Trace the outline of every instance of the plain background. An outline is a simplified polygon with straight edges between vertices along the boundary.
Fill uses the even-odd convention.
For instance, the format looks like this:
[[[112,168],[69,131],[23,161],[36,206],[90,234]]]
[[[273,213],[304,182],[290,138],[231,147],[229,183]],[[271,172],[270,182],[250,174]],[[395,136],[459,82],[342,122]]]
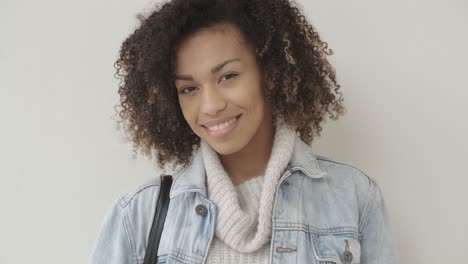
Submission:
[[[152,1],[92,0],[70,1],[46,0],[40,1],[0,0],[0,115],[1,119],[0,156],[0,263],[85,263],[106,211],[119,194],[158,174],[151,161],[141,156],[133,160],[131,146],[116,129],[114,105],[118,103],[117,85],[113,65],[121,43],[137,24],[136,13],[152,8]],[[326,123],[322,136],[313,145],[316,153],[355,165],[379,182],[391,215],[402,263],[466,263],[468,256],[468,139],[467,105],[468,93],[468,5],[466,1],[410,1],[404,0],[382,1],[303,1],[306,15],[335,53],[330,59],[335,66],[348,112],[340,121]]]

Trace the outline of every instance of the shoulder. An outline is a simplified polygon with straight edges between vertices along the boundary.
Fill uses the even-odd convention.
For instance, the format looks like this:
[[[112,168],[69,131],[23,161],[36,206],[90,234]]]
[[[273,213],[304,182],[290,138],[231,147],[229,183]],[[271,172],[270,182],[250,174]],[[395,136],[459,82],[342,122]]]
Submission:
[[[326,157],[319,155],[315,155],[316,157],[317,163],[320,169],[326,172],[327,176],[325,177],[333,178],[337,179],[337,182],[341,182],[346,183],[351,180],[356,184],[366,186],[377,184],[376,180],[370,176],[361,169],[350,163],[339,161]]]
[[[89,259],[89,263],[97,264],[104,263],[140,263],[144,246],[144,241],[138,237],[145,237],[148,227],[151,222],[151,217],[146,214],[151,213],[152,201],[158,194],[160,183],[159,177],[155,177],[125,193],[121,193],[108,210],[102,224]]]
[[[329,187],[326,188],[343,188],[343,190],[347,192],[353,189],[353,185],[362,192],[362,189],[368,188],[376,185],[375,180],[360,169],[348,163],[343,162],[328,158],[317,153],[313,149],[311,145],[307,144],[298,137],[297,136],[293,152],[290,162],[290,167],[293,169],[299,169],[307,175],[309,179],[314,180],[319,186],[321,182]]]
[[[159,193],[159,189],[161,184],[161,181],[159,176],[150,179],[144,182],[130,188],[126,191],[120,194],[116,202],[118,206],[119,206],[123,209],[127,209],[135,203],[139,203],[152,198]]]
[[[375,203],[382,199],[382,195],[380,187],[376,179],[366,173],[361,169],[351,164],[331,159],[320,155],[316,155],[317,163],[321,170],[325,172],[326,174],[324,178],[327,185],[340,193],[345,194],[350,200],[354,200],[358,205],[359,209],[365,216],[368,212]]]
[[[161,184],[161,178],[157,176],[131,188],[127,192],[122,192],[114,201],[107,213],[102,225],[91,256],[91,263],[131,263],[136,262],[141,263],[144,257],[144,253],[146,246],[146,239],[150,230]]]

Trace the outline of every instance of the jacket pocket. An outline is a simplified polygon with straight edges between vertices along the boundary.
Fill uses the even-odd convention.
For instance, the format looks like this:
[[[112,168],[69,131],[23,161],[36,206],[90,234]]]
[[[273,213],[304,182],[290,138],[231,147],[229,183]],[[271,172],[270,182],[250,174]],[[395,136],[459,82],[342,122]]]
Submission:
[[[172,254],[164,254],[157,257],[156,264],[178,264],[197,263],[202,263],[202,260],[197,258],[190,258],[187,256],[186,255],[182,257],[180,254],[181,253],[176,254],[170,253]]]
[[[351,235],[347,234],[322,234],[318,235],[314,234],[313,236],[315,241],[314,241],[316,256],[319,263],[323,264],[327,263],[344,264],[360,264],[361,247],[360,242],[355,238]]]

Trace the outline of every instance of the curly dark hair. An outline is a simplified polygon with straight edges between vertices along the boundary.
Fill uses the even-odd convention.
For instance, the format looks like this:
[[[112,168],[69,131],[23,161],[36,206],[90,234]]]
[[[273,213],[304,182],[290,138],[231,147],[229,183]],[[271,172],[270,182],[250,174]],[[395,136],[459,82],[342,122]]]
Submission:
[[[273,118],[282,117],[288,126],[293,127],[305,143],[310,144],[315,136],[320,134],[327,113],[330,118],[335,120],[345,112],[340,86],[336,80],[335,71],[326,58],[333,53],[326,42],[322,41],[314,28],[306,19],[297,3],[286,0],[175,0],[159,4],[148,16],[139,15],[140,24],[122,44],[119,57],[115,64],[117,77],[121,79],[119,87],[120,105],[118,105],[119,125],[124,122],[124,127],[132,142],[135,155],[138,149],[151,158],[156,151],[158,165],[162,168],[169,162],[185,166],[189,163],[194,150],[199,146],[200,139],[191,129],[182,114],[175,85],[175,59],[177,47],[187,36],[197,31],[223,23],[231,23],[238,28],[247,42],[253,49],[264,78],[266,99],[272,106]]]

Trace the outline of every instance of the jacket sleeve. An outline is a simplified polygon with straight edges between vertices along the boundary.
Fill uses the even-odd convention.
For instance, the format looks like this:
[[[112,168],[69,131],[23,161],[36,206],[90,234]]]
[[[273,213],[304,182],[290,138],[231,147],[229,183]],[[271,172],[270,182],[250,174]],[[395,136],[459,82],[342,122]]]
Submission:
[[[124,208],[116,201],[106,215],[102,224],[90,256],[89,259],[89,264],[135,264],[137,263],[134,250],[132,243],[131,234],[126,223]]]
[[[360,226],[361,234],[361,263],[366,264],[393,264],[398,263],[398,255],[390,218],[386,204],[379,186],[374,179],[370,179],[370,196],[368,204],[366,208],[364,219]]]

